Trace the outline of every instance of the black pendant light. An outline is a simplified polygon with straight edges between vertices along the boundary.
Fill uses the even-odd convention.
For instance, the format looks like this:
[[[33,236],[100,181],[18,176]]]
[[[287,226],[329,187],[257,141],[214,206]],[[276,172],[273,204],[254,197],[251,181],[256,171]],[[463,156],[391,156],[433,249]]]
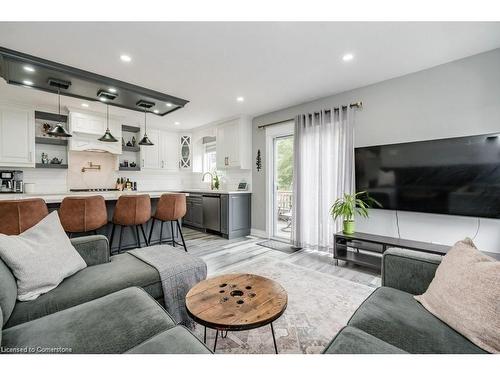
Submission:
[[[63,137],[67,138],[68,137],[72,137],[72,135],[66,131],[66,129],[58,122],[54,128],[48,132],[48,134],[57,137]],[[60,109],[60,88],[58,88],[58,115],[61,116]]]
[[[146,113],[147,109],[146,106],[143,106],[144,110],[145,120],[144,124],[145,128],[144,136],[143,137],[138,143],[139,145],[144,146],[152,146],[154,145],[148,137],[147,134],[146,118],[147,112]]]
[[[111,133],[109,127],[109,106],[107,103],[106,108],[106,116],[107,128],[103,136],[98,139],[99,141],[106,142],[118,142],[118,141]]]

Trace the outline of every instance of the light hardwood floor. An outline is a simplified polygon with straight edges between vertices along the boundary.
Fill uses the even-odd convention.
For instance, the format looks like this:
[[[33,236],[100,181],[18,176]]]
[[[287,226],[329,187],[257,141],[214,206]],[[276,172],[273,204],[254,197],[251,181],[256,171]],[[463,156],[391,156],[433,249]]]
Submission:
[[[228,240],[217,236],[197,231],[184,227],[183,231],[189,253],[200,257],[208,264],[208,277],[229,272],[236,267],[243,269],[245,264],[264,256],[306,267],[310,269],[372,287],[379,287],[381,281],[379,273],[367,268],[350,265],[340,262],[339,266],[335,266],[331,253],[321,252],[309,249],[305,249],[289,254],[258,245],[259,242],[265,241],[265,239],[250,236]]]

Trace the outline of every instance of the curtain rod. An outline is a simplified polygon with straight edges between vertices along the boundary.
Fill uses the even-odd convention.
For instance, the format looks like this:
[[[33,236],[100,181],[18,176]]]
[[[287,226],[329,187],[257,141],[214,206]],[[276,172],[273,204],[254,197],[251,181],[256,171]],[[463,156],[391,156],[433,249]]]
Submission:
[[[290,118],[290,119],[283,120],[258,126],[258,129],[262,129],[271,126],[278,125],[284,123],[289,122],[294,120],[294,118]],[[362,103],[361,101],[359,102],[352,103],[348,106],[351,108],[362,108]],[[345,109],[347,109],[347,106],[341,106],[343,107],[337,107],[332,109],[335,110],[339,110],[340,108]],[[330,111],[332,110],[327,110],[327,112]]]

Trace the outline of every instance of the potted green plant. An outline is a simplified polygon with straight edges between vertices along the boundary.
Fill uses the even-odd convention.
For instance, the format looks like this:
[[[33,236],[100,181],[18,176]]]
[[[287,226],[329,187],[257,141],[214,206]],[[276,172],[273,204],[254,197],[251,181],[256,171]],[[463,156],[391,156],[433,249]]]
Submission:
[[[374,199],[368,196],[369,195],[364,191],[351,194],[344,194],[343,198],[338,198],[331,207],[330,213],[335,221],[338,217],[343,217],[343,234],[353,234],[355,231],[355,225],[354,218],[356,215],[367,218],[369,216],[368,209],[374,205],[382,207],[380,203]]]

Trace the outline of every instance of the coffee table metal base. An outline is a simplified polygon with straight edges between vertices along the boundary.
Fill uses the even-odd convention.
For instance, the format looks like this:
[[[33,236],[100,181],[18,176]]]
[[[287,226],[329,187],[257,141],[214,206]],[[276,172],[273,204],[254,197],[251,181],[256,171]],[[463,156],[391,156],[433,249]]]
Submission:
[[[213,352],[215,353],[217,345],[217,341],[220,333],[221,338],[227,338],[228,330],[225,331],[216,329],[216,334],[214,342]],[[278,354],[278,352],[275,335],[274,328],[272,322],[270,324],[273,341],[274,346],[275,354]],[[203,340],[204,344],[206,344],[207,334],[207,328],[208,327],[204,326],[204,336]]]

